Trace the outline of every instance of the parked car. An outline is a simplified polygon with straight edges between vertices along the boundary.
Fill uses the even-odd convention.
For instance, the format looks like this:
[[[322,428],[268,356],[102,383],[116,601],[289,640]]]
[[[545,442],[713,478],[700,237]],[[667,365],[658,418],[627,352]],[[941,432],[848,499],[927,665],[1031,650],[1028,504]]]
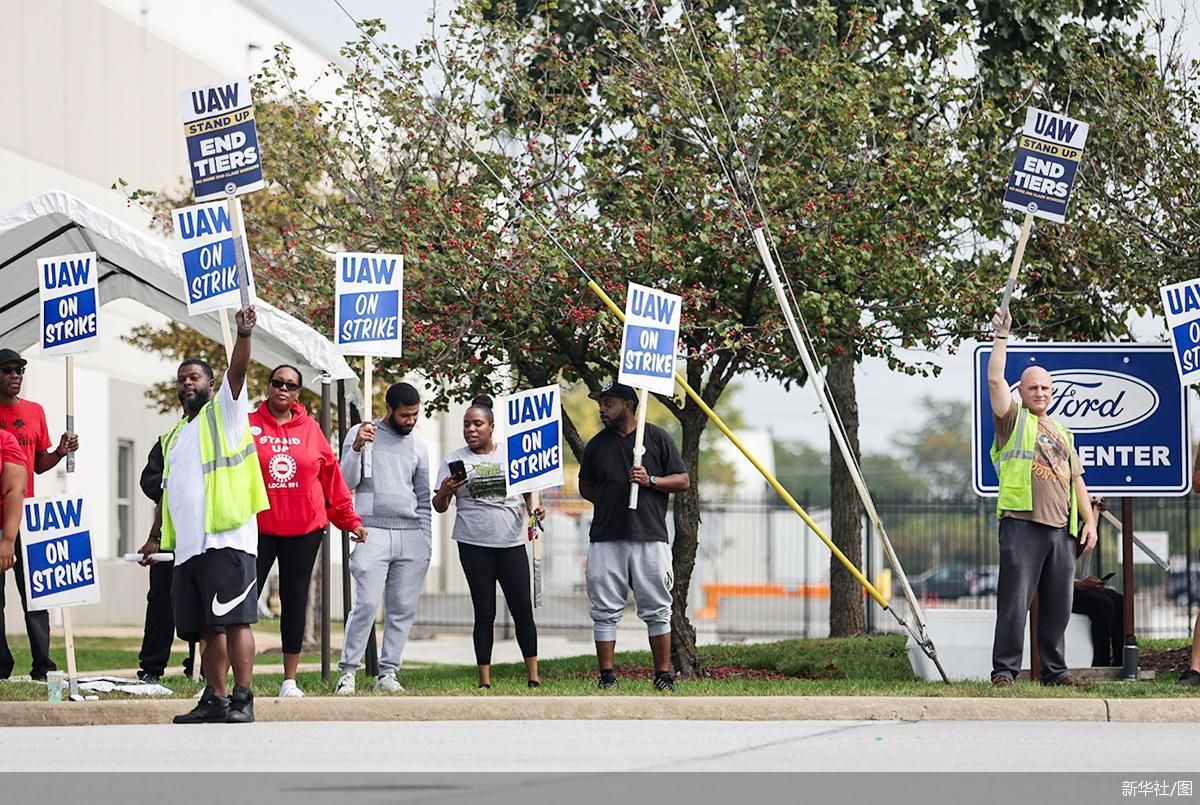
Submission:
[[[971,581],[975,571],[965,565],[945,565],[928,570],[910,579],[910,585],[917,596],[925,598],[932,597],[954,599],[971,595]]]
[[[1188,583],[1186,579],[1188,572],[1183,570],[1170,572],[1167,578],[1165,595],[1169,600],[1173,600],[1179,607],[1186,607],[1188,603]],[[1192,600],[1200,604],[1200,569],[1193,568],[1190,572],[1190,583]]]
[[[993,595],[997,593],[998,585],[999,565],[986,565],[975,568],[969,582],[969,594],[973,596]]]

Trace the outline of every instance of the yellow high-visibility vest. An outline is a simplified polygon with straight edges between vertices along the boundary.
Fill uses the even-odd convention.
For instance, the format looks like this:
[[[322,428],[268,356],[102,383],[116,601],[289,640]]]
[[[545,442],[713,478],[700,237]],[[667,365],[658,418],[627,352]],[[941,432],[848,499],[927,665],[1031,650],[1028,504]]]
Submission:
[[[218,397],[214,398],[205,404],[197,416],[199,423],[199,442],[205,490],[205,533],[210,534],[233,530],[270,507],[255,444],[248,425],[239,444],[232,448],[226,443]],[[171,449],[188,420],[182,419],[171,432],[160,438],[164,460],[161,509],[161,549],[174,551],[176,536],[168,505],[167,483],[170,467],[169,455]]]
[[[997,518],[1002,517],[1004,511],[1033,511],[1032,476],[1038,427],[1036,421],[1032,427],[1026,427],[1031,414],[1022,404],[1019,408],[1016,424],[1005,445],[1000,448],[994,441],[990,453],[999,481],[1000,490],[997,500]],[[1070,507],[1069,532],[1073,537],[1078,535],[1078,504],[1073,477],[1070,482]],[[1051,419],[1073,455],[1074,451],[1073,433],[1059,422]]]

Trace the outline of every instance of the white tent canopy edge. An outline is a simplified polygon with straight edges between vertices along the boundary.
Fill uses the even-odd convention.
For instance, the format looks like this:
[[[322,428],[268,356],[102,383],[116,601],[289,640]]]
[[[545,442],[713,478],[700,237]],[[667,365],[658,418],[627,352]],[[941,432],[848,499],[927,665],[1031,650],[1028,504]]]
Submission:
[[[129,297],[221,344],[221,322],[217,312],[190,317],[182,297],[183,283],[178,254],[166,244],[63,191],[50,190],[0,214],[0,345],[21,351],[39,343],[37,259],[63,254],[96,251],[100,269],[98,283],[100,304]],[[259,324],[254,347],[254,360],[266,365],[295,364],[304,374],[305,386],[320,394],[320,374],[325,371],[335,380],[350,380],[345,384],[348,401],[361,406],[361,391],[354,372],[329,340],[303,322],[261,300],[256,303]]]

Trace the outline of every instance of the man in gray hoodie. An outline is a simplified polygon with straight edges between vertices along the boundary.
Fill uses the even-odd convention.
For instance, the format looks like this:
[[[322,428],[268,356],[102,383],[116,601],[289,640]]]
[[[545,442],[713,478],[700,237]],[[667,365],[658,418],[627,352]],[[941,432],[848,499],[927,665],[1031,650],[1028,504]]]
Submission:
[[[415,617],[418,599],[431,559],[431,495],[427,446],[412,434],[420,412],[420,398],[416,389],[408,383],[395,383],[386,392],[387,415],[349,430],[343,448],[341,469],[348,487],[355,492],[355,507],[369,533],[350,555],[350,569],[355,581],[355,601],[346,622],[337,694],[346,695],[355,693],[355,674],[362,660],[381,595],[384,601],[385,622],[375,690],[386,692],[404,691],[395,676],[402,663],[403,651]],[[370,478],[363,470],[365,445],[372,444]]]

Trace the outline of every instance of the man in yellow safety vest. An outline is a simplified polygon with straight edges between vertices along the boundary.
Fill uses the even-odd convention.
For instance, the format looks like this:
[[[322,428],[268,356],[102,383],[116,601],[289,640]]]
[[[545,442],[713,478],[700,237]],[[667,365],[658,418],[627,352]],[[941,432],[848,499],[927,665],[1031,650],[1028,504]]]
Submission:
[[[993,649],[992,684],[1010,687],[1021,668],[1026,621],[1035,591],[1040,595],[1037,642],[1042,664],[1042,685],[1080,685],[1065,666],[1064,635],[1071,611],[1075,560],[1078,552],[1090,550],[1096,545],[1095,521],[1071,431],[1046,414],[1053,400],[1052,378],[1046,369],[1032,364],[1022,372],[1018,388],[1020,403],[1014,401],[1005,375],[1007,338],[1011,327],[1011,316],[1005,311],[996,314],[993,346],[988,365],[988,385],[996,436],[990,455],[1000,480],[997,513],[999,520],[1000,566],[997,594],[997,617]]]
[[[257,513],[270,507],[248,421],[249,401],[246,380],[256,315],[252,305],[237,313],[237,339],[223,383],[215,396],[213,368],[200,359],[184,360],[177,372],[177,393],[186,416],[162,440],[164,461],[162,491],[151,533],[141,552],[174,551],[173,602],[177,634],[184,640],[205,640],[202,667],[207,685],[195,709],[174,719],[175,723],[246,723],[254,720],[251,686],[255,646],[250,624],[257,622]],[[228,696],[226,678],[232,662],[235,686]]]

